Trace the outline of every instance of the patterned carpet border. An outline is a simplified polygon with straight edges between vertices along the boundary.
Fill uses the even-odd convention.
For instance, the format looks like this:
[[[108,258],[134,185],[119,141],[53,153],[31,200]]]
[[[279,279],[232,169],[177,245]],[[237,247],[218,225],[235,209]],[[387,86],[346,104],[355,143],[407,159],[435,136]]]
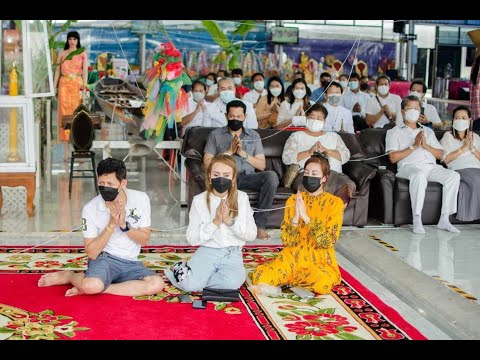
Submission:
[[[381,300],[345,270],[341,269],[342,275],[342,281],[340,285],[334,287],[331,294],[344,309],[353,317],[376,339],[391,340],[426,339],[419,331],[402,318],[400,314]],[[240,292],[248,310],[259,327],[268,339],[275,340],[287,339],[285,335],[269,314],[268,310],[264,307],[256,294],[252,293],[248,287],[243,285]],[[81,254],[83,258],[85,251],[83,247],[61,246],[45,246],[34,248],[27,246],[0,246],[0,254],[36,254],[40,253],[51,254]],[[273,245],[269,246],[244,246],[243,251],[245,264],[248,269],[248,263],[257,261],[264,262],[265,258],[254,258],[251,254],[276,253],[282,250],[282,246]],[[186,246],[155,246],[142,248],[141,254],[168,253],[176,253],[183,254],[194,253],[198,247]],[[14,269],[10,270],[0,270],[0,274],[11,273],[38,274],[49,270],[35,270]],[[164,270],[153,269],[159,273]]]

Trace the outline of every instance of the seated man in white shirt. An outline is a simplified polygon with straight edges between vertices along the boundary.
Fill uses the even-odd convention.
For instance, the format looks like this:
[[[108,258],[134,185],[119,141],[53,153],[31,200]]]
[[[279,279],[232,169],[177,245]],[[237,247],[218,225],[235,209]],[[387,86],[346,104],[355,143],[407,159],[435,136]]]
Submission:
[[[391,127],[395,126],[397,114],[401,111],[401,100],[400,96],[389,93],[390,85],[390,80],[388,76],[382,75],[376,79],[377,94],[369,99],[365,109],[367,124],[375,128]]]
[[[360,91],[360,76],[356,73],[352,73],[350,77],[348,84],[349,91],[344,92],[340,105],[344,106],[348,110],[352,111],[352,115],[354,127],[354,131],[360,131],[368,127],[366,123],[366,118],[365,109],[370,97],[367,93]]]
[[[421,80],[416,80],[411,83],[410,87],[410,91],[409,95],[415,96],[419,98],[421,102],[422,107],[420,117],[418,122],[425,126],[435,129],[442,129],[442,122],[436,109],[433,105],[427,103],[425,99],[427,88],[426,84]]]
[[[226,104],[235,99],[235,86],[233,80],[230,78],[222,78],[218,83],[219,98],[215,99],[207,109],[207,111],[203,124],[204,127],[223,127],[227,125],[226,110]],[[258,124],[256,114],[251,103],[249,102],[245,102],[246,108],[246,118],[244,127],[250,129],[258,129]]]
[[[337,82],[333,81],[327,89],[325,94],[326,102],[325,106],[328,112],[328,115],[325,122],[324,129],[326,131],[332,131],[336,132],[341,131],[352,133],[354,133],[353,119],[351,111],[340,105],[341,100],[343,91],[341,85]]]
[[[387,131],[386,138],[386,150],[389,154],[389,158],[392,163],[397,163],[398,169],[396,176],[400,178],[405,178],[409,180],[409,190],[411,201],[413,220],[413,232],[417,234],[425,234],[421,218],[426,188],[429,181],[436,181],[443,185],[441,216],[437,226],[441,229],[454,233],[461,233],[449,221],[449,215],[457,212],[457,199],[460,180],[460,176],[457,172],[447,169],[436,163],[436,159],[441,159],[443,155],[443,149],[432,130],[419,124],[418,123],[421,108],[419,99],[414,96],[406,96],[401,103],[403,122],[399,122],[397,126]]]
[[[88,257],[87,269],[85,273],[79,273],[69,270],[50,273],[43,275],[38,282],[39,287],[70,284],[74,286],[65,292],[66,297],[84,294],[89,295],[103,293],[115,295],[132,296],[152,295],[161,291],[164,285],[162,278],[150,269],[145,267],[138,258],[141,247],[146,245],[150,239],[151,213],[150,201],[148,195],[143,192],[126,188],[127,182],[126,177],[127,171],[123,160],[108,158],[101,161],[97,166],[98,181],[100,193],[83,207],[82,218],[85,252]]]
[[[265,88],[265,84],[264,77],[262,73],[254,73],[251,77],[251,81],[253,85],[254,89],[248,92],[243,96],[242,100],[247,101],[253,104],[254,109],[255,108],[257,103],[261,97],[261,96],[265,96],[267,95],[267,91]]]
[[[202,126],[204,122],[204,116],[206,116],[208,106],[209,107],[213,105],[205,101],[206,92],[207,86],[202,82],[198,80],[192,83],[192,96],[188,100],[188,106],[184,113],[181,124],[182,129],[181,132],[181,136],[183,137],[187,128],[195,126]]]

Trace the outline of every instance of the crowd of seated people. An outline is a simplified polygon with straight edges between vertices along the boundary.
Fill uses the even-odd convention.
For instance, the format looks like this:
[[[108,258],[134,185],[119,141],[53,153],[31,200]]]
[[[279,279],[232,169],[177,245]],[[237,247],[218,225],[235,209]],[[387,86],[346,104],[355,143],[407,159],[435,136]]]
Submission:
[[[290,178],[293,190],[300,186],[304,164],[315,153],[321,153],[328,158],[331,170],[328,180],[324,186],[325,190],[341,198],[345,207],[355,191],[355,183],[342,173],[342,165],[349,161],[350,153],[338,132],[357,133],[368,128],[382,128],[389,129],[386,134],[385,147],[390,162],[397,165],[396,177],[408,179],[413,219],[413,231],[418,234],[425,234],[421,217],[427,182],[433,180],[443,185],[443,201],[438,227],[454,233],[460,232],[449,221],[449,215],[456,214],[457,220],[472,221],[480,219],[480,153],[480,137],[471,131],[471,111],[462,105],[453,111],[453,127],[438,141],[433,130],[440,130],[443,124],[435,107],[424,99],[428,89],[423,81],[416,80],[411,83],[409,95],[403,99],[390,92],[390,78],[382,74],[375,79],[375,86],[371,90],[367,78],[354,73],[333,77],[327,73],[322,74],[321,85],[313,94],[300,71],[286,90],[281,77],[273,76],[267,78],[261,73],[254,73],[250,78],[253,90],[243,85],[241,69],[233,69],[230,78],[228,73],[211,73],[193,83],[188,107],[181,123],[183,136],[186,128],[193,126],[218,127],[223,129],[210,135],[205,155],[208,159],[219,153],[230,154],[236,159],[239,172],[237,177],[239,189],[270,187],[274,191],[278,183],[268,171],[255,181],[243,175],[261,174],[265,168],[261,140],[254,129],[287,129],[293,126],[295,130],[285,143],[282,160],[285,165],[295,167],[294,176]],[[266,217],[265,213],[255,218],[260,238],[270,238],[265,231]],[[272,194],[264,191],[261,207],[267,209],[271,206]],[[244,138],[256,139],[258,143],[241,145]],[[225,139],[216,144],[220,135]],[[338,187],[338,182],[342,183],[344,187]],[[230,107],[234,113],[229,115]]]

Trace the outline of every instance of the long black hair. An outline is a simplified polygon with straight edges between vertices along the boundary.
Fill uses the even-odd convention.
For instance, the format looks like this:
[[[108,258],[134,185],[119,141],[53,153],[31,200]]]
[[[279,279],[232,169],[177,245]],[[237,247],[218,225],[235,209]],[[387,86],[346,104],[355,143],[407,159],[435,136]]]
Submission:
[[[273,76],[269,78],[267,85],[267,101],[269,106],[274,98],[274,97],[271,93],[269,88],[271,84],[272,81],[276,81],[280,83],[281,87],[281,92],[278,97],[280,103],[284,101],[285,100],[285,96],[284,87],[282,80],[278,77],[277,76]]]
[[[77,49],[81,47],[80,38],[80,34],[76,31],[72,31],[67,33],[67,39],[65,43],[64,50],[70,49],[69,48],[69,46],[68,39],[72,37],[77,39]]]

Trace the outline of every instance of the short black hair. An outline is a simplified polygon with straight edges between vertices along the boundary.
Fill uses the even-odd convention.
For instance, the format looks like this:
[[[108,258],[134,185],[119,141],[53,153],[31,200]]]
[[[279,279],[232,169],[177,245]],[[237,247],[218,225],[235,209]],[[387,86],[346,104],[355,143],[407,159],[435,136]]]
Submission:
[[[232,76],[234,75],[238,75],[243,76],[243,70],[240,68],[236,68],[231,70],[231,74]]]
[[[324,114],[324,118],[326,119],[328,115],[328,111],[324,105],[319,103],[316,103],[312,105],[305,113],[306,116],[310,115],[312,112],[316,111],[321,112]]]
[[[204,88],[205,92],[207,90],[207,86],[206,85],[203,81],[199,80],[196,80],[192,83],[191,87],[192,91],[196,85],[200,85]]]
[[[328,77],[331,78],[331,74],[327,72],[322,72],[320,76],[320,78],[324,77]]]
[[[327,93],[329,91],[327,90],[333,87],[336,87],[340,89],[342,95],[343,91],[343,89],[339,82],[335,81],[333,81],[330,84],[330,85],[326,90]]]
[[[352,79],[356,79],[360,81],[360,75],[357,73],[353,72],[350,76],[350,80]]]
[[[381,75],[379,76],[378,76],[376,80],[376,84],[378,85],[380,80],[382,79],[386,79],[388,82],[390,86],[391,81],[390,77],[386,75]]]
[[[127,171],[124,161],[118,159],[112,158],[108,158],[99,162],[97,168],[97,176],[99,177],[105,174],[115,173],[117,180],[121,181],[126,179]]]
[[[422,92],[425,93],[427,92],[427,87],[425,83],[421,80],[416,80],[412,82],[410,86],[410,90],[411,90],[413,85],[421,85],[422,87]]]
[[[243,109],[245,115],[246,113],[246,104],[241,100],[233,100],[228,103],[227,103],[226,107],[226,111],[227,115],[229,113],[229,109],[233,107],[233,108],[237,108],[240,107]]]
[[[257,76],[261,76],[264,80],[265,79],[264,75],[261,73],[258,72],[254,73],[251,77],[251,81],[253,82],[255,77]]]

